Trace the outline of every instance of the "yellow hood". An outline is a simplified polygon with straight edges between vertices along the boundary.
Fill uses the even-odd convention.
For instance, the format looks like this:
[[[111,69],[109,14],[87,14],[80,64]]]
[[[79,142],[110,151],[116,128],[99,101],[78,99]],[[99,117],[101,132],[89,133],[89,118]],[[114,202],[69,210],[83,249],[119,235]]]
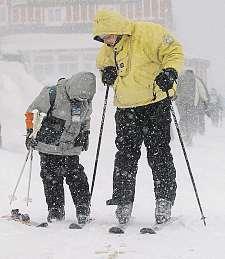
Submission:
[[[94,40],[97,36],[98,36],[106,34],[125,35],[123,34],[131,35],[132,29],[132,22],[116,12],[111,10],[101,10],[99,11],[98,11],[94,20],[93,31]]]

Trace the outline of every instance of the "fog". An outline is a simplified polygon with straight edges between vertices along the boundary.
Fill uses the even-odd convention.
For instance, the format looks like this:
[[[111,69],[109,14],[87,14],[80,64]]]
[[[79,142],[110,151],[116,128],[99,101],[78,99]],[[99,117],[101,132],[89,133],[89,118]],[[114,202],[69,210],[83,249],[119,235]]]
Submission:
[[[195,1],[197,0],[173,0],[174,23],[177,35],[184,45],[185,53],[189,57],[202,57],[210,60],[211,64],[208,77],[209,81],[209,87],[214,87],[218,89],[223,93],[225,85],[225,48],[224,50],[225,42],[225,1],[221,0],[209,1],[201,0]]]

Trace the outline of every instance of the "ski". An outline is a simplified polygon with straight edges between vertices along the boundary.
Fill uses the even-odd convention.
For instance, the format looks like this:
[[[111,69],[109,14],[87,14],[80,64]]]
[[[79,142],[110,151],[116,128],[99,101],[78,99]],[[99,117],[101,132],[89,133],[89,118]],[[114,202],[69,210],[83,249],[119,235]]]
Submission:
[[[2,216],[0,218],[3,219],[10,221],[15,221],[15,222],[29,226],[38,227],[42,227],[46,228],[48,225],[48,223],[46,222],[39,223],[31,220],[29,215],[27,214],[23,214],[19,212],[19,209],[13,209],[11,212],[11,214]]]
[[[92,219],[91,217],[85,224],[81,224],[77,223],[74,222],[69,225],[69,229],[82,229],[86,226],[90,224],[90,223],[94,221],[93,217]]]
[[[81,229],[87,224],[85,224],[72,223],[69,225],[69,229]]]
[[[143,234],[157,234],[157,232],[161,230],[165,227],[175,222],[176,220],[177,222],[177,218],[175,217],[172,218],[168,221],[164,223],[160,224],[154,223],[156,224],[154,224],[150,227],[144,227],[140,229],[140,233]]]
[[[143,227],[145,228],[141,228],[140,231],[141,234],[156,234],[156,230],[155,232],[154,227]]]
[[[129,224],[118,224],[118,225],[110,227],[108,231],[110,232],[108,233],[117,234],[124,234],[125,232],[125,230],[128,225]]]

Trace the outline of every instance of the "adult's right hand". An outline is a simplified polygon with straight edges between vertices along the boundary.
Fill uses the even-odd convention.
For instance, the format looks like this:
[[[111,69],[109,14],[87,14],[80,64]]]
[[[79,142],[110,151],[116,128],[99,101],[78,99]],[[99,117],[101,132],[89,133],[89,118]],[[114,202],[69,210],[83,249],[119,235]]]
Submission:
[[[102,75],[102,81],[104,85],[109,85],[109,86],[113,85],[117,77],[117,72],[116,67],[112,66],[109,66],[105,67],[102,71],[101,69]]]

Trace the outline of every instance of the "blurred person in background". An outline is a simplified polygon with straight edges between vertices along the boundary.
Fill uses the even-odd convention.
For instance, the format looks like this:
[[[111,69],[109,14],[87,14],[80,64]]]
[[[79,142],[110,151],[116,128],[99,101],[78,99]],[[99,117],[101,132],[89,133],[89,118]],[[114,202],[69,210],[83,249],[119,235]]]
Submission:
[[[218,127],[222,117],[223,106],[221,100],[221,99],[215,88],[211,88],[209,91],[209,96],[210,96],[209,100],[208,109],[209,115],[211,119],[212,123],[213,126]]]
[[[209,99],[209,94],[206,85],[201,78],[196,75],[195,76],[196,80],[195,97],[194,106],[195,104],[196,127],[197,133],[201,134],[199,135],[204,135],[206,129],[205,124],[205,118],[207,114]]]
[[[194,135],[197,133],[204,134],[205,130],[205,118],[206,110],[209,99],[209,95],[206,87],[202,80],[198,77],[197,77],[192,69],[185,69],[178,79],[176,105],[178,110],[180,119],[179,118],[179,123],[182,136],[184,141],[188,146],[192,145]]]

